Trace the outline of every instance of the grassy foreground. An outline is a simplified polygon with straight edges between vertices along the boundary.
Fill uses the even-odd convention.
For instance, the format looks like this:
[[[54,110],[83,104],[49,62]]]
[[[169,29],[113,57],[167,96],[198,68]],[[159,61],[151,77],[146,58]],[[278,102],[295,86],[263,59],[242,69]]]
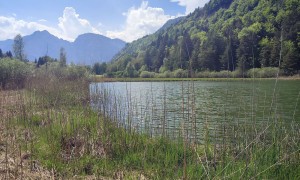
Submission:
[[[164,137],[150,138],[146,135],[137,134],[133,131],[128,131],[106,117],[100,112],[93,111],[90,106],[89,83],[85,78],[69,79],[50,76],[29,78],[25,90],[11,91],[2,91],[0,102],[1,127],[0,140],[0,179],[37,178],[45,179],[54,178],[112,179],[227,179],[300,179],[300,138],[299,126],[296,122],[292,127],[281,122],[271,123],[262,128],[237,126],[234,131],[238,136],[234,139],[229,139],[225,135],[220,144],[211,142],[209,138],[201,145],[192,144],[185,141],[185,136],[181,135],[179,139],[172,141]],[[181,129],[183,135],[185,130]]]

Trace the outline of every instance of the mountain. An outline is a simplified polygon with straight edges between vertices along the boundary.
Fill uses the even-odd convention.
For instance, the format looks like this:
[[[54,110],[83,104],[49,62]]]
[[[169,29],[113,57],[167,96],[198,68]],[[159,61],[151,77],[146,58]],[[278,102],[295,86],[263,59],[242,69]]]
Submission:
[[[250,68],[271,67],[280,67],[285,74],[290,75],[294,74],[300,71],[300,5],[299,0],[287,0],[283,1],[267,0],[251,0],[247,1],[235,0],[210,0],[203,8],[199,8],[187,16],[168,22],[159,30],[155,33],[144,37],[126,45],[113,59],[111,64],[109,64],[108,70],[117,74],[121,72],[126,75],[125,71],[134,69],[136,72],[147,71],[161,72],[168,71],[174,71],[178,69],[192,69],[195,71],[219,71],[226,70],[233,71],[237,70],[244,75]]]
[[[112,59],[112,57],[116,54],[125,46],[125,42],[121,40],[117,39],[111,39],[104,36],[90,33],[89,33],[78,36],[77,38],[72,45],[72,52],[73,52],[69,58],[72,59],[77,59],[77,62],[82,63],[84,63],[86,59],[87,60],[92,63],[99,62],[99,60],[102,60],[106,62]]]
[[[76,38],[74,42],[70,42],[62,39],[60,39],[46,31],[37,31],[32,34],[23,37],[24,43],[24,49],[27,59],[33,61],[33,60],[45,55],[58,59],[60,50],[63,46],[67,54],[67,59],[68,63],[82,64],[89,65],[93,64],[96,62],[106,62],[112,59],[113,56],[125,46],[125,42],[121,40],[117,39],[111,39],[101,35],[89,33],[80,35]],[[13,40],[8,40],[4,41],[0,41],[0,48],[4,51],[12,50]]]
[[[37,31],[32,34],[28,36],[24,36],[23,38],[24,42],[24,51],[28,59],[31,60],[37,59],[42,56],[47,55],[54,58],[59,58],[59,54],[60,50],[61,47],[65,48],[66,52],[72,54],[71,47],[72,43],[58,38],[51,34],[47,31]],[[74,61],[76,61],[75,58]]]
[[[170,27],[175,25],[180,22],[180,21],[184,19],[184,17],[179,17],[177,18],[168,20],[158,31],[161,31],[166,30]]]

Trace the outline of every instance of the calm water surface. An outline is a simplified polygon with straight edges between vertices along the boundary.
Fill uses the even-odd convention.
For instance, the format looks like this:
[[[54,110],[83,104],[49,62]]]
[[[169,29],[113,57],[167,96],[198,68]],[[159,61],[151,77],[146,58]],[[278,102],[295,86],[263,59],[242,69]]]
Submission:
[[[285,123],[300,123],[300,104],[299,100],[300,86],[300,81],[296,80],[279,80],[275,87],[275,80],[261,80],[251,81],[247,81],[217,82],[211,81],[177,82],[125,82],[95,83],[90,85],[91,94],[94,97],[93,106],[100,110],[126,128],[131,128],[136,131],[148,133],[152,135],[163,134],[174,137],[181,133],[183,129],[187,130],[190,138],[197,138],[203,136],[203,128],[210,129],[219,133],[223,131],[223,127],[232,127],[240,125],[238,124],[261,126],[275,121]]]

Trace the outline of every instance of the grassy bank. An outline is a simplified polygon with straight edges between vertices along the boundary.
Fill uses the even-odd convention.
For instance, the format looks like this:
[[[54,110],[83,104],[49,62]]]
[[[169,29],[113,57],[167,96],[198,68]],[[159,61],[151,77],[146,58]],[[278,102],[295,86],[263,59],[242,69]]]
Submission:
[[[300,140],[299,123],[287,124],[275,118],[276,114],[271,114],[269,124],[258,126],[252,125],[237,124],[233,127],[222,125],[225,135],[217,143],[208,137],[210,129],[209,124],[205,124],[204,133],[204,143],[196,144],[187,141],[185,125],[183,125],[177,139],[171,140],[163,136],[151,138],[146,134],[138,134],[135,130],[122,127],[118,122],[111,119],[102,111],[91,110],[90,103],[93,99],[89,96],[88,81],[84,78],[57,77],[52,74],[45,74],[41,76],[35,76],[28,79],[25,90],[1,91],[1,136],[0,140],[1,164],[0,178],[29,178],[40,177],[44,179],[55,178],[112,179],[136,179],[140,178],[153,179],[219,179],[223,178],[234,179],[300,179]],[[235,136],[225,136],[232,131]]]
[[[164,138],[151,139],[146,135],[141,135],[134,132],[130,133],[105,117],[100,112],[96,112],[91,109],[89,105],[87,83],[84,79],[69,80],[44,77],[30,79],[26,90],[3,93],[5,99],[11,98],[14,102],[7,106],[2,106],[1,109],[7,112],[2,120],[3,128],[3,141],[5,148],[1,153],[5,156],[11,156],[9,149],[17,148],[17,153],[10,158],[16,161],[20,159],[19,163],[27,160],[27,168],[29,172],[34,171],[46,178],[54,177],[57,178],[73,178],[77,177],[97,179],[100,178],[133,178],[146,177],[150,178],[177,177],[182,177],[184,168],[192,171],[201,167],[197,162],[197,157],[191,148],[184,150],[183,140],[179,140],[175,143]],[[21,168],[9,166],[9,161],[4,159],[3,173],[1,177],[7,178],[11,172],[14,177],[20,178],[23,177],[31,178],[32,174],[25,173],[25,162]],[[194,178],[201,175],[201,170],[194,172]],[[13,134],[14,141],[10,143],[10,134]]]

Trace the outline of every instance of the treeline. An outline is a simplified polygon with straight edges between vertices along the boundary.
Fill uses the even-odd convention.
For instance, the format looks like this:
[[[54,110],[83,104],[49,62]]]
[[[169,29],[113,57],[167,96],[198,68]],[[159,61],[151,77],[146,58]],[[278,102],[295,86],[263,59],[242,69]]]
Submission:
[[[67,65],[66,62],[66,54],[64,50],[65,49],[61,49],[60,54],[60,59],[57,60],[46,55],[35,60],[35,62],[30,62],[25,59],[25,56],[18,56],[17,52],[24,55],[24,54],[21,48],[14,52],[14,56],[10,51],[4,54],[0,53],[0,90],[3,89],[17,89],[24,88],[27,81],[33,78],[37,78],[41,77],[46,76],[50,78],[55,78],[69,80],[75,80],[83,78],[87,80],[91,72],[91,68],[84,66],[78,66],[73,64]],[[19,58],[23,57],[24,59]],[[0,52],[2,51],[0,48]],[[23,46],[18,47],[24,47]]]
[[[12,58],[13,56],[11,51],[9,51],[3,52],[1,48],[0,50],[0,58]]]
[[[299,73],[300,67],[300,0],[251,0],[247,1],[229,0],[211,0],[205,7],[197,9],[192,13],[178,22],[167,28],[162,29],[153,34],[129,44],[115,57],[113,61],[105,66],[105,71],[99,71],[111,76],[119,76],[132,77],[141,75],[141,73],[147,71],[159,73],[169,72],[173,72],[179,69],[187,70],[190,77],[190,72],[217,71],[237,71],[238,75],[244,77],[250,69],[256,68],[275,67],[280,67],[282,75],[293,75]]]

